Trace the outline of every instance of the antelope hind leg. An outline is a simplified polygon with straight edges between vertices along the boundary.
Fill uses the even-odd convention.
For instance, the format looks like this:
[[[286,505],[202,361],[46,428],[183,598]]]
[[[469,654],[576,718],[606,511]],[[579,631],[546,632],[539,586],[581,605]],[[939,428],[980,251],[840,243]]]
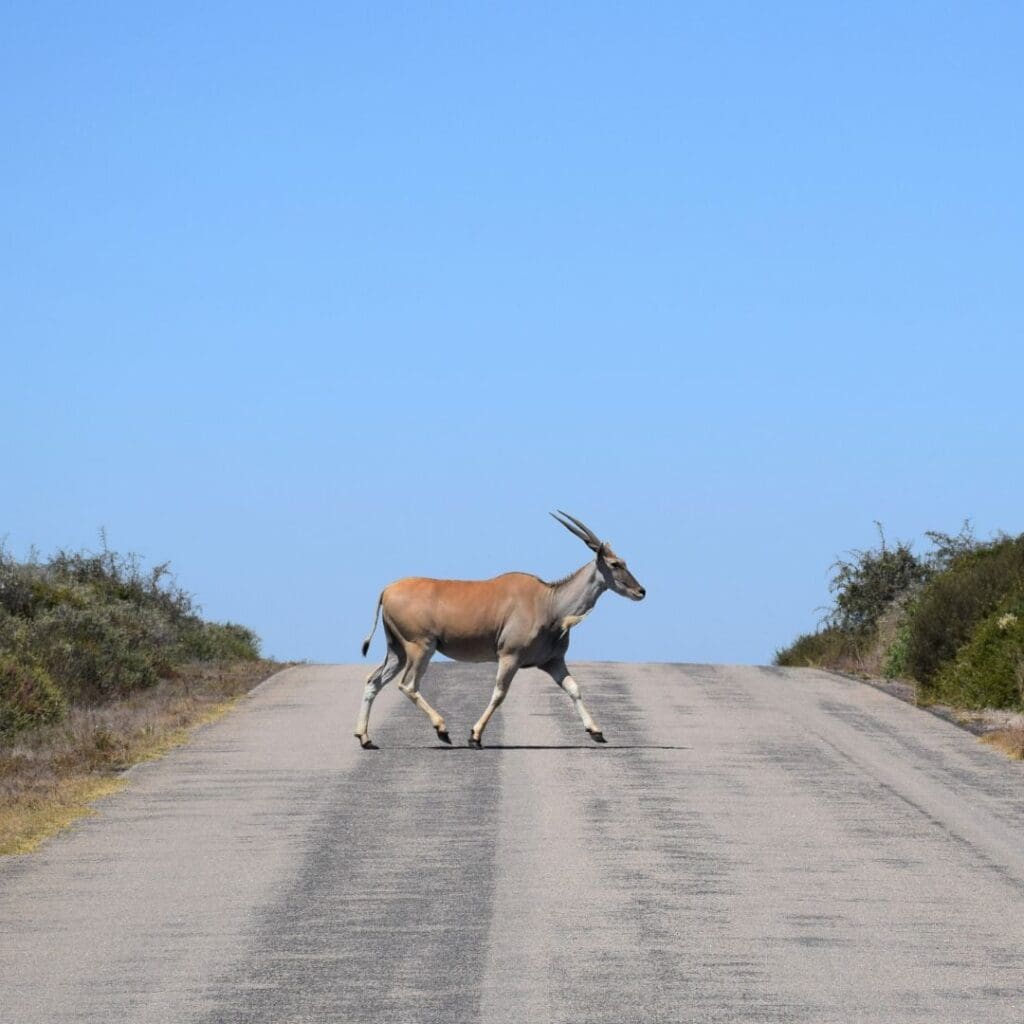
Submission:
[[[364,694],[356,726],[355,735],[364,751],[380,749],[368,738],[368,723],[371,709],[374,701],[382,688],[395,677],[404,663],[404,656],[390,647],[383,663],[370,673],[365,684]]]
[[[434,652],[433,646],[407,645],[406,650],[408,661],[402,681],[399,685],[399,689],[422,711],[427,715],[439,739],[450,746],[451,740],[443,716],[430,705],[419,691],[419,685]]]

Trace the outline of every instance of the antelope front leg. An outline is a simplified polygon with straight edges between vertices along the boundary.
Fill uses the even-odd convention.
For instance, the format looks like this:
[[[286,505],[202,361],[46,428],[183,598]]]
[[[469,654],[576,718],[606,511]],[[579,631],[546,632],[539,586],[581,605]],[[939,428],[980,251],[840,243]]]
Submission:
[[[473,728],[469,740],[469,746],[481,749],[481,740],[484,729],[496,709],[504,700],[513,677],[518,669],[518,662],[511,658],[501,658],[499,662],[495,687],[490,701],[479,720]]]
[[[555,683],[567,693],[572,700],[585,728],[591,739],[598,743],[605,743],[606,739],[594,720],[583,702],[579,686],[570,674],[563,658],[558,658],[542,666],[542,670],[549,674]]]

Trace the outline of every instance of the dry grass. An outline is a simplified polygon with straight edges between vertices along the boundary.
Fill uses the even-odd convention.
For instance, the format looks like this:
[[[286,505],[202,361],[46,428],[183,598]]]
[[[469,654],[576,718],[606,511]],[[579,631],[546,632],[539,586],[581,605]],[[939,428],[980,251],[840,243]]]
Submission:
[[[44,840],[90,812],[90,802],[122,788],[127,784],[120,772],[134,764],[156,758],[187,740],[191,730],[224,714],[243,694],[284,666],[270,661],[245,661],[226,664],[195,663],[182,667],[174,678],[113,703],[92,707],[73,707],[62,722],[21,733],[0,754],[0,854],[29,853]]]
[[[999,750],[1010,758],[1018,760],[1024,760],[1024,726],[1015,726],[996,730],[987,734],[982,737],[983,741]]]

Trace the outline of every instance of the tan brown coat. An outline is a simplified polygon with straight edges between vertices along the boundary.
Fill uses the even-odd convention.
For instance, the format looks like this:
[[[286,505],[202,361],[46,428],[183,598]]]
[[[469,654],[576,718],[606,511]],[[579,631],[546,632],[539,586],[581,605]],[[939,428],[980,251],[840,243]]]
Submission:
[[[646,593],[608,543],[602,542],[580,522],[563,513],[560,522],[592,548],[597,558],[566,578],[551,584],[527,573],[513,572],[482,581],[440,580],[412,576],[388,585],[380,594],[373,629],[362,645],[366,655],[380,614],[388,647],[386,658],[368,677],[355,733],[364,749],[374,749],[367,732],[370,710],[378,691],[392,679],[399,679],[399,688],[428,716],[440,739],[451,742],[443,717],[424,699],[418,687],[431,657],[437,651],[457,661],[498,663],[495,687],[490,702],[470,733],[469,745],[479,747],[486,724],[505,697],[514,674],[522,667],[537,667],[548,673],[573,701],[589,735],[599,743],[605,738],[583,703],[580,691],[565,665],[570,629],[585,617],[606,589],[640,601]]]

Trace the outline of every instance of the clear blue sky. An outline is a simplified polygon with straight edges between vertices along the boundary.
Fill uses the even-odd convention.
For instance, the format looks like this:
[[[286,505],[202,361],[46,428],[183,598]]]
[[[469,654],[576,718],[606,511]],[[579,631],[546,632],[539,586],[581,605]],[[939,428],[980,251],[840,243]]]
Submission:
[[[2,247],[0,251],[0,532],[14,551],[95,544],[101,525],[114,547],[171,563],[211,616],[253,625],[277,657],[355,660],[381,585],[403,574],[479,577],[517,568],[553,578],[584,562],[588,551],[546,515],[563,507],[612,540],[650,592],[639,606],[608,595],[573,639],[576,658],[759,661],[816,621],[833,555],[874,541],[874,518],[903,539],[973,517],[980,533],[1024,530],[1022,455],[1023,9],[1013,3],[913,4],[50,4],[6,4],[0,29]]]

